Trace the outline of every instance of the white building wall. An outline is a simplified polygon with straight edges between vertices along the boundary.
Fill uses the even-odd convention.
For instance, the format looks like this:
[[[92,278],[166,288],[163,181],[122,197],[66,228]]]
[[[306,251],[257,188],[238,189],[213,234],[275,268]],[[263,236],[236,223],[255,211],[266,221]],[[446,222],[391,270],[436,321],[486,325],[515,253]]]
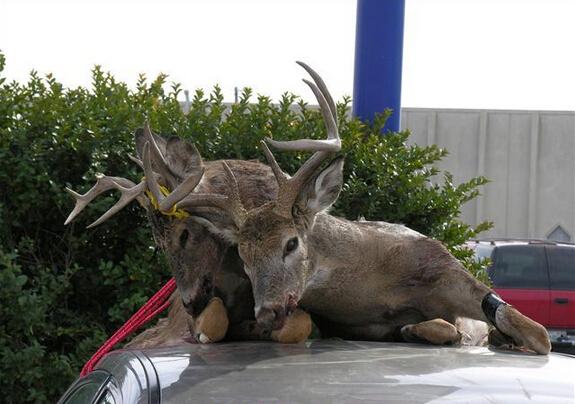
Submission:
[[[495,225],[491,231],[484,233],[483,237],[546,238],[559,226],[568,233],[571,241],[575,241],[575,112],[557,112],[477,110],[419,109],[407,108],[402,110],[401,126],[412,131],[411,141],[421,145],[435,144],[448,150],[450,154],[437,166],[441,169],[451,171],[457,184],[479,175],[483,175],[492,181],[482,188],[482,196],[463,207],[461,216],[464,221],[473,225],[485,220],[492,220]]]

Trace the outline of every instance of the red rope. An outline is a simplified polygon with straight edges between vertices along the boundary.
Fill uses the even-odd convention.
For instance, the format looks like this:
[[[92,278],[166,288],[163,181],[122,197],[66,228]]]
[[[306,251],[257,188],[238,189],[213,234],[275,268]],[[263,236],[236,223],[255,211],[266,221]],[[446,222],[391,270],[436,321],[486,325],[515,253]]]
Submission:
[[[82,369],[80,375],[82,377],[90,373],[102,357],[110,351],[115,345],[123,340],[129,335],[141,327],[166,309],[170,305],[169,298],[176,288],[175,280],[172,278],[151,298],[128,320],[102,345],[86,363]]]

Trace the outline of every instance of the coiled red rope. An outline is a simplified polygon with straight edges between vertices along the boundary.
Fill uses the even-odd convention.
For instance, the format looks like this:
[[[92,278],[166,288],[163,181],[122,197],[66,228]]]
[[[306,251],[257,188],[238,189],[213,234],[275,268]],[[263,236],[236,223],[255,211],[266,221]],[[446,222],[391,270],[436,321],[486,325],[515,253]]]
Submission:
[[[128,320],[101,346],[85,364],[80,373],[80,377],[84,377],[92,371],[94,367],[104,355],[111,351],[114,346],[125,339],[129,335],[141,327],[169,307],[170,303],[169,298],[176,289],[175,279],[173,277]]]

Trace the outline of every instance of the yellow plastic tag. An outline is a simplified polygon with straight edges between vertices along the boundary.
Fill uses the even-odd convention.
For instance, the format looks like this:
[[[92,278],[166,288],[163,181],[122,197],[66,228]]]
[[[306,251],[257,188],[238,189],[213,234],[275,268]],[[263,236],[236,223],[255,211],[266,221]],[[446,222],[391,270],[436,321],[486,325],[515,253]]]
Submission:
[[[167,212],[160,211],[158,202],[152,193],[147,189],[145,192],[154,208],[164,215],[174,217],[178,219],[183,219],[188,217],[191,215],[187,211],[177,208],[177,204],[173,206],[171,210]],[[159,185],[161,191],[164,196],[170,195],[170,192],[165,186]]]

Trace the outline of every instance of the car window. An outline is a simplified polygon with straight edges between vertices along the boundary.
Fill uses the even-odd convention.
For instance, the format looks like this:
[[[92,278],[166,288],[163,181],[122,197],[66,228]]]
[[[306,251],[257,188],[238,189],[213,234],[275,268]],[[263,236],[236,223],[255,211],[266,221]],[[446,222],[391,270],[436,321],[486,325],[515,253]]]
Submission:
[[[66,404],[85,403],[91,403],[102,386],[101,383],[93,382],[88,382],[80,385],[68,398],[65,402]]]
[[[107,390],[102,397],[98,400],[98,404],[116,404],[116,402],[113,395],[112,394],[109,390]]]
[[[575,290],[575,248],[557,246],[555,247],[548,247],[548,255],[550,266],[550,285],[551,289],[571,290]]]
[[[60,400],[59,404],[91,403],[98,398],[102,396],[106,385],[110,383],[110,375],[107,371],[100,369],[95,370],[87,376],[76,380]]]
[[[492,278],[495,287],[522,288],[548,288],[548,278],[544,250],[542,246],[526,245],[512,245],[497,247],[494,258],[494,263],[491,270]]]

